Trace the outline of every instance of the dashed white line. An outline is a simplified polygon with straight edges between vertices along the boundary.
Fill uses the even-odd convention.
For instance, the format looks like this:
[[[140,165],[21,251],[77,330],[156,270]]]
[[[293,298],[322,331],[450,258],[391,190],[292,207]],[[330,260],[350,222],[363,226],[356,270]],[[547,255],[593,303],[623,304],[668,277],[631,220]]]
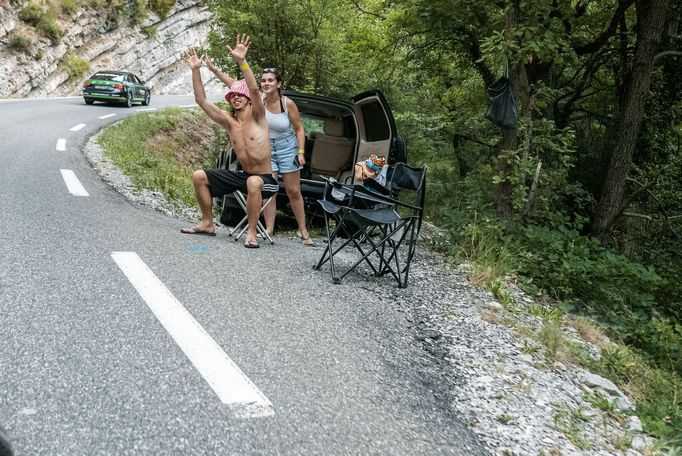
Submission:
[[[62,138],[60,138],[57,140],[56,149],[58,151],[65,151],[66,149],[66,139]]]
[[[70,131],[78,131],[85,127],[87,125],[83,123],[80,123],[80,124],[73,126],[75,127],[70,128]]]
[[[105,119],[116,116],[117,114],[115,113],[111,113],[113,114],[109,114],[98,117],[100,119]]]
[[[90,196],[86,190],[78,179],[75,174],[72,170],[64,169],[60,169],[60,171],[70,193],[71,193],[75,196]]]
[[[272,404],[265,396],[239,368],[139,257],[135,252],[112,252],[111,256],[156,317],[224,404],[228,405],[237,418],[251,418],[272,416],[275,412]]]

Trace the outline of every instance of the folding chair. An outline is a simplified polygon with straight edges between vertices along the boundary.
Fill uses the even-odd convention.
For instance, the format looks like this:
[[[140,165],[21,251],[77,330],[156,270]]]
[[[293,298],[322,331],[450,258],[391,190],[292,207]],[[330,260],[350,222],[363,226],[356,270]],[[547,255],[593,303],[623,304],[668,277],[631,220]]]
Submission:
[[[410,265],[416,250],[416,243],[423,219],[426,168],[416,168],[397,162],[385,191],[378,191],[363,185],[345,186],[327,178],[325,195],[319,202],[324,210],[327,246],[317,264],[314,268],[318,270],[329,261],[333,283],[338,283],[361,263],[366,263],[376,276],[381,276],[390,273],[396,280],[400,288],[407,287]],[[361,254],[359,259],[341,274],[337,274],[337,266],[334,258],[350,244]],[[348,197],[342,202],[335,202],[327,198],[328,193],[327,189],[334,189]],[[336,248],[334,244],[343,235],[348,237]],[[407,193],[411,193],[415,202],[406,202]],[[335,228],[331,228],[331,220],[335,220]]]
[[[229,236],[231,236],[238,230],[240,230],[233,240],[238,241],[239,239],[246,230],[248,226],[247,201],[243,193],[236,189],[233,193],[235,198],[246,214],[237,225],[229,232]],[[258,218],[256,229],[263,239],[267,239],[271,245],[274,244],[274,241]],[[266,199],[259,212],[262,214],[264,209],[276,196],[276,194]]]

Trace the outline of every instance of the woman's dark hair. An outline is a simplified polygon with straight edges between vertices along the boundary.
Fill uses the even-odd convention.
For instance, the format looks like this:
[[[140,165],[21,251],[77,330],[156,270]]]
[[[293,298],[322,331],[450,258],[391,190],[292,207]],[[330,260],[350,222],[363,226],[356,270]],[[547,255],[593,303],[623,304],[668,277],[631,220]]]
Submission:
[[[276,68],[272,67],[268,68],[263,68],[262,73],[261,71],[261,76],[266,73],[270,73],[274,74],[276,79],[278,83],[283,83],[283,79]],[[281,85],[278,89],[278,93],[281,98],[282,95],[282,89]]]

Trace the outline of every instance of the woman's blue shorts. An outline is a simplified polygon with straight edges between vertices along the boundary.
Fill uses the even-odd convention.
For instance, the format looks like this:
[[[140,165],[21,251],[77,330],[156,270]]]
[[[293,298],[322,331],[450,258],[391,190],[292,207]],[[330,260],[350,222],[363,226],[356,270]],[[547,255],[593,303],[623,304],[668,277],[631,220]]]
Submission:
[[[271,147],[271,159],[273,171],[282,174],[296,172],[300,169],[294,162],[298,152],[298,144],[295,136],[293,133],[286,136],[270,139]]]

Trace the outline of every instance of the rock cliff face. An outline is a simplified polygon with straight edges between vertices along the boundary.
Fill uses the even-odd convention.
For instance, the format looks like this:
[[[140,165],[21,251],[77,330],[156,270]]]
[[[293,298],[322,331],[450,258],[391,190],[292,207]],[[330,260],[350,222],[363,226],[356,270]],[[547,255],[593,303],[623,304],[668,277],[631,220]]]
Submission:
[[[96,71],[105,69],[128,70],[135,73],[151,87],[154,94],[182,94],[191,93],[191,76],[184,63],[179,56],[180,52],[189,45],[199,46],[204,45],[209,28],[211,15],[200,0],[178,0],[166,18],[160,19],[152,13],[136,26],[132,26],[128,20],[123,20],[118,24],[111,24],[101,12],[88,6],[60,15],[58,23],[65,35],[55,43],[41,35],[36,30],[19,19],[18,14],[27,4],[29,0],[0,0],[0,98],[78,95],[82,80]],[[65,58],[71,54],[78,56],[90,62],[90,67],[84,75],[70,79],[64,64]],[[24,47],[16,46],[16,36],[26,37],[30,43]],[[154,30],[147,35],[141,31],[145,29]]]

